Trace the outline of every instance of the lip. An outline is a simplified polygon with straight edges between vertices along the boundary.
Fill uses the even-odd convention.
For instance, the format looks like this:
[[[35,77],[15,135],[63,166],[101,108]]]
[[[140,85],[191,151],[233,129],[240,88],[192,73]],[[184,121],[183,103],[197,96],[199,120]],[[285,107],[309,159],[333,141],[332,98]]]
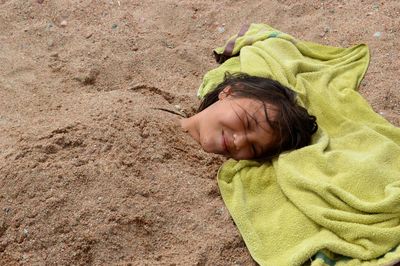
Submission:
[[[224,151],[225,154],[229,154],[230,153],[227,139],[226,139],[224,131],[222,131],[222,144]]]

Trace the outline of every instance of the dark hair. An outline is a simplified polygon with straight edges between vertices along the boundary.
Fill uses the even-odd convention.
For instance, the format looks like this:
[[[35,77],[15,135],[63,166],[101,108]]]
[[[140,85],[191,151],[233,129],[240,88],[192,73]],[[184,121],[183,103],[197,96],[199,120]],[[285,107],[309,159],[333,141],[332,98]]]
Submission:
[[[277,107],[278,111],[274,121],[267,116],[266,118],[274,132],[274,134],[278,141],[274,147],[262,155],[262,159],[270,159],[284,151],[300,148],[310,144],[312,135],[317,131],[318,127],[315,116],[309,114],[305,108],[299,105],[296,99],[296,93],[273,79],[253,76],[242,73],[236,73],[234,74],[226,73],[224,81],[220,84],[212,91],[205,95],[197,111],[199,112],[205,109],[218,100],[219,94],[225,87],[230,86],[233,97],[252,98],[262,102],[271,104]]]

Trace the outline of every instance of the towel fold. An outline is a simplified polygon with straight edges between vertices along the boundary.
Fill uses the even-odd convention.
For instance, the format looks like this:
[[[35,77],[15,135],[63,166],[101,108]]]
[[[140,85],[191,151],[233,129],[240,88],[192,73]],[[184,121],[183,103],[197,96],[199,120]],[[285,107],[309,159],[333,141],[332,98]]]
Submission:
[[[218,182],[222,197],[240,232],[253,258],[261,265],[300,265],[311,259],[313,265],[344,265],[388,265],[400,260],[400,250],[393,249],[400,244],[400,129],[392,125],[374,111],[361,95],[356,91],[367,69],[369,62],[369,50],[365,44],[347,48],[331,47],[296,39],[265,24],[252,24],[228,40],[227,45],[215,49],[216,59],[223,64],[206,74],[198,92],[200,98],[213,89],[223,80],[225,72],[242,72],[252,75],[272,78],[297,92],[299,102],[312,114],[316,116],[319,129],[313,138],[312,144],[301,149],[283,153],[271,162],[240,161],[230,160],[223,164],[218,174]],[[338,254],[341,260],[330,260],[320,254]]]

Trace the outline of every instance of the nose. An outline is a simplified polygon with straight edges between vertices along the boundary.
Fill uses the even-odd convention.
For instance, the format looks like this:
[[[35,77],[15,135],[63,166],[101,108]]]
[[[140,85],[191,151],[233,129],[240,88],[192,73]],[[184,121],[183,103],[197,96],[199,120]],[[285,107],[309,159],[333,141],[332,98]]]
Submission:
[[[248,141],[246,136],[245,135],[245,134],[238,133],[234,133],[233,136],[233,140],[236,151],[238,151],[247,145],[247,141]]]

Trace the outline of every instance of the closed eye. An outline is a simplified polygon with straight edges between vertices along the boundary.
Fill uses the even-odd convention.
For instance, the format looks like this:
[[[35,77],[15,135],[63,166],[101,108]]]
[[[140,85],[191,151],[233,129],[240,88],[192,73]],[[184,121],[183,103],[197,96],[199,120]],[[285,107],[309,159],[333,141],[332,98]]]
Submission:
[[[246,131],[249,130],[250,130],[251,126],[250,121],[248,117],[248,115],[246,115],[245,118],[245,127]]]
[[[255,145],[253,144],[252,143],[251,147],[253,155],[253,156],[257,156],[257,150]]]
[[[249,115],[246,115],[245,118],[245,127],[246,131],[248,130],[250,131],[252,126],[251,123],[250,118],[249,120]],[[252,154],[254,157],[257,156],[258,152],[257,154],[257,148],[255,144],[251,144],[251,146],[250,146]],[[250,116],[251,118],[252,119],[256,121],[252,116]]]

